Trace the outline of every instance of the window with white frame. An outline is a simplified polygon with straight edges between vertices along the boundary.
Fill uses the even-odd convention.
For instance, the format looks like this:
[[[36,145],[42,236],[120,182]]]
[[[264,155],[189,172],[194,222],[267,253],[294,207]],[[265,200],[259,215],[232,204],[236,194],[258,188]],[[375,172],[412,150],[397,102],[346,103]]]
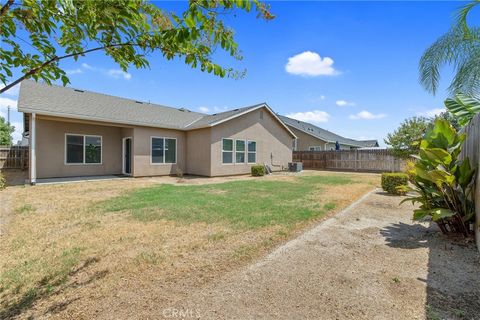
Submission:
[[[71,134],[66,134],[65,143],[65,164],[102,164],[102,136],[85,135]]]
[[[256,149],[257,151],[256,145],[256,141],[252,141],[250,139],[247,143],[247,147],[248,153],[247,157],[248,159],[248,163],[256,163]]]
[[[309,149],[311,151],[321,151],[322,149],[322,147],[320,146],[310,146]]]
[[[237,163],[245,163],[246,158],[245,155],[246,151],[245,146],[246,143],[245,140],[236,140],[235,148],[235,152],[236,156],[235,161]]]
[[[225,164],[232,164],[233,162],[233,139],[222,139],[222,163]]]
[[[174,138],[155,137],[151,137],[151,164],[176,164],[176,139]]]

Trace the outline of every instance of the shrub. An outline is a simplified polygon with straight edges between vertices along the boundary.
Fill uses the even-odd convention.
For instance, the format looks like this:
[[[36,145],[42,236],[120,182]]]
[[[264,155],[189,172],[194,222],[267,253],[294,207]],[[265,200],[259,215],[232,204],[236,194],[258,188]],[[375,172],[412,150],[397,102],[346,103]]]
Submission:
[[[416,161],[412,159],[408,159],[407,161],[406,159],[404,171],[408,176],[410,182],[414,183],[415,179],[415,169]]]
[[[466,138],[465,134],[459,134],[446,120],[437,119],[432,127],[426,133],[420,143],[420,149],[414,169],[414,190],[416,194],[404,200],[420,204],[419,208],[414,210],[413,220],[422,220],[428,216],[438,224],[442,232],[462,233],[465,237],[472,233],[472,228],[475,216],[474,196],[475,168],[471,166],[468,156],[462,159],[460,155],[463,143]]]
[[[408,175],[404,173],[383,173],[381,179],[381,183],[383,190],[391,194],[397,194],[395,195],[405,194],[406,187],[408,186]]]
[[[265,174],[265,167],[262,165],[253,165],[251,168],[251,172],[252,176],[264,176]]]
[[[0,171],[0,190],[4,189],[6,186],[6,181],[2,173]]]

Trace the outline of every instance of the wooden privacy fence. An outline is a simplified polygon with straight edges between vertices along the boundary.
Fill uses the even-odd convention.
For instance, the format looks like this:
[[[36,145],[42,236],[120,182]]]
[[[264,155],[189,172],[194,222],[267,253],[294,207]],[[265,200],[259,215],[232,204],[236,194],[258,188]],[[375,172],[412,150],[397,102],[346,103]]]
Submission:
[[[402,171],[404,165],[404,161],[393,156],[392,151],[385,149],[374,149],[370,150],[352,150],[330,151],[293,151],[293,162],[302,162],[304,169],[314,169],[355,171],[368,172],[395,172]]]
[[[28,147],[20,146],[0,146],[0,169],[26,169],[28,166]]]
[[[472,166],[474,166],[477,170],[475,193],[476,226],[475,231],[477,247],[480,251],[480,114],[476,114],[478,115],[462,130],[466,135],[466,139],[462,147],[461,158],[468,157]]]

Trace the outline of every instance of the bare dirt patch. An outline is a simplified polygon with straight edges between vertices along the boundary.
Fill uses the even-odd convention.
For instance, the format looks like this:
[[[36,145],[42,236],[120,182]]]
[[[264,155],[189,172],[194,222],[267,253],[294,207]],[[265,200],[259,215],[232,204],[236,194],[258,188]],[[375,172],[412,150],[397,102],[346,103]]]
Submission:
[[[253,265],[230,273],[201,288],[191,292],[185,299],[170,307],[175,310],[190,311],[201,319],[431,319],[477,319],[480,308],[480,261],[478,253],[473,243],[458,242],[443,236],[435,225],[411,223],[411,205],[399,206],[399,197],[390,197],[378,192],[348,211],[330,219],[273,252]]]
[[[0,294],[1,305],[0,318],[21,318],[36,317],[88,319],[95,318],[161,318],[163,309],[182,300],[190,293],[209,284],[215,279],[246,265],[324,218],[296,224],[290,227],[270,226],[252,230],[240,230],[224,223],[201,223],[181,224],[166,220],[140,221],[133,219],[126,213],[118,212],[114,214],[104,213],[95,210],[95,203],[121,195],[127,191],[162,183],[177,184],[179,179],[173,177],[152,178],[102,181],[31,187],[12,187],[2,191],[2,196],[11,197],[13,204],[8,224],[9,232],[1,238],[0,255],[7,258],[0,261],[0,272],[2,279]],[[329,216],[378,184],[378,175],[344,174],[353,180],[349,185],[333,185],[316,190],[310,200],[328,208]],[[246,176],[207,179],[202,178],[185,177],[181,185],[220,183],[230,181],[256,179]],[[293,181],[299,176],[333,176],[342,174],[308,171],[299,175],[281,174],[272,175],[260,179],[271,180]]]

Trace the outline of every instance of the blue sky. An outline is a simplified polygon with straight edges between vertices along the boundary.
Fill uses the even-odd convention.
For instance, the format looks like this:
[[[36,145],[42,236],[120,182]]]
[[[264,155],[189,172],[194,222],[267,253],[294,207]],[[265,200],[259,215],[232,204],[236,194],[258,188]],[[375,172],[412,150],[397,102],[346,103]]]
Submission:
[[[132,68],[126,73],[121,72],[111,59],[98,52],[82,58],[77,62],[67,61],[61,64],[68,72],[73,87],[171,106],[212,113],[231,108],[266,102],[278,113],[298,118],[348,137],[360,139],[378,139],[382,142],[387,133],[393,131],[404,118],[417,115],[431,115],[441,110],[447,93],[445,89],[450,79],[448,72],[444,73],[440,92],[434,97],[422,89],[418,82],[418,61],[424,50],[450,27],[455,11],[462,3],[456,2],[271,2],[271,9],[277,19],[267,22],[255,18],[255,13],[229,16],[226,23],[235,29],[237,41],[244,57],[239,63],[217,49],[216,61],[225,65],[248,70],[245,78],[238,80],[219,78],[188,67],[178,60],[167,61],[157,54],[151,56],[151,68],[138,70]],[[15,106],[18,89],[0,96],[0,115],[6,115],[6,104]],[[21,130],[21,114],[13,110],[11,122],[18,127],[14,138],[18,140]],[[156,3],[170,10],[178,10],[185,6],[186,2]]]

